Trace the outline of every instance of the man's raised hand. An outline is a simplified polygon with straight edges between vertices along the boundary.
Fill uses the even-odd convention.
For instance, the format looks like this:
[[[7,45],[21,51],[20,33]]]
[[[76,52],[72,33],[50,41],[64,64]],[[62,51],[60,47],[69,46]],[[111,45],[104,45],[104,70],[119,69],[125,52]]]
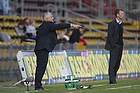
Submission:
[[[79,25],[73,25],[73,27],[77,29],[83,26]]]

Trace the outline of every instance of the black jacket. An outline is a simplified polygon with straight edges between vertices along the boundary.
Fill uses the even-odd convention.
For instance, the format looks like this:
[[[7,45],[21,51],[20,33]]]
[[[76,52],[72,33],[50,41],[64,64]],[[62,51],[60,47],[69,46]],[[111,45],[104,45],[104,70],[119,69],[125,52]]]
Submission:
[[[57,42],[57,35],[55,30],[63,29],[68,28],[70,28],[70,24],[66,23],[54,24],[53,22],[49,21],[50,22],[45,21],[38,27],[37,32],[36,41],[35,50],[34,51],[45,49],[49,51],[52,51],[54,48]]]
[[[72,35],[71,34],[69,42],[72,43],[79,42],[80,34],[81,34],[79,30],[80,29],[74,29]]]
[[[123,23],[120,24],[120,29],[118,24],[115,18],[114,20],[109,23],[108,28],[108,32],[107,39],[105,47],[105,49],[110,50],[111,50],[117,46],[119,45],[123,45]]]

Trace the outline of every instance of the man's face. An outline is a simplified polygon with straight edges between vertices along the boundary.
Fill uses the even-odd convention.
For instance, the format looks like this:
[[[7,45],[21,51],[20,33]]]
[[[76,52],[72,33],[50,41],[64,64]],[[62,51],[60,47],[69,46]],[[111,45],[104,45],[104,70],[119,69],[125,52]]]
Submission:
[[[25,21],[26,25],[30,25],[29,19],[28,19],[26,20]]]
[[[117,14],[119,19],[122,20],[123,20],[124,14],[124,12],[123,11],[119,11],[119,14]]]
[[[61,34],[60,39],[63,39],[63,35],[62,36]]]
[[[54,22],[54,18],[53,18],[52,14],[49,13],[47,19],[47,21],[51,21]]]
[[[79,28],[79,30],[81,33],[84,32],[84,28]]]

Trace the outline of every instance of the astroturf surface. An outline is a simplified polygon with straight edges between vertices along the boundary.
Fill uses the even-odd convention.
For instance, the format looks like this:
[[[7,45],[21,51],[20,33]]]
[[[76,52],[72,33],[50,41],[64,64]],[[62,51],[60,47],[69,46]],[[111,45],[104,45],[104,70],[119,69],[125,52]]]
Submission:
[[[128,78],[130,79],[117,79],[118,84],[114,85],[110,85],[108,80],[99,80],[83,82],[79,82],[80,85],[89,86],[87,85],[91,85],[94,87],[91,89],[80,89],[66,88],[64,87],[64,83],[59,83],[59,84],[57,83],[49,85],[43,85],[43,87],[47,90],[43,91],[36,91],[34,90],[34,86],[30,86],[29,89],[29,91],[27,91],[26,86],[25,86],[22,84],[20,84],[16,86],[12,86],[12,84],[8,84],[6,85],[4,84],[0,86],[0,93],[140,93],[140,79],[134,79]],[[4,83],[6,82],[1,82],[1,84]]]

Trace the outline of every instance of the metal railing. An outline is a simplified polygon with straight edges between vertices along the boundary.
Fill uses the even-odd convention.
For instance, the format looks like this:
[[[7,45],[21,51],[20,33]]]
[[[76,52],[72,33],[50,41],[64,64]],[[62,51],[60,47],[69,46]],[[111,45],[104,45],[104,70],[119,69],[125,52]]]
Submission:
[[[46,10],[48,11],[52,10],[50,11],[54,13],[56,18],[56,22],[58,23],[60,22],[60,18],[63,18],[61,17],[65,18],[66,23],[67,22],[71,22],[73,23],[82,24],[80,23],[69,19],[69,17],[71,14],[81,18],[87,18],[85,19],[89,20],[89,22],[88,26],[86,25],[85,27],[89,29],[89,32],[92,32],[92,30],[99,32],[103,34],[107,35],[107,33],[99,29],[94,28],[92,27],[92,23],[93,21],[103,25],[107,26],[108,24],[95,19],[89,17],[76,12],[72,11],[68,9],[67,10],[67,6],[68,0],[59,0],[55,0],[55,3],[53,4],[49,4],[46,6]],[[122,0],[123,3],[122,4],[119,0],[115,1],[117,0],[108,0],[109,3],[113,2],[112,1],[116,2],[117,6],[117,8],[123,8],[125,13],[127,12],[128,13],[132,13],[131,9],[132,10],[133,8],[132,7],[134,3],[134,2],[131,1],[133,0]],[[92,4],[91,2],[91,6],[90,6],[82,2],[82,0],[69,0],[70,1],[74,1],[78,3],[79,5],[78,9],[79,7],[79,9],[83,9],[83,7],[87,7],[86,8],[91,10],[92,11],[99,11],[96,8],[92,7],[93,4],[100,4],[100,6],[98,6],[100,11],[103,11],[103,2],[106,0],[100,0],[100,2],[95,1],[91,0]],[[135,36],[135,43],[137,46],[138,44],[138,38],[140,38],[140,36],[131,32],[130,32],[126,30],[124,30],[124,32],[129,34],[133,36]],[[21,7],[22,11],[22,15],[24,14],[24,10],[23,12],[24,6],[24,0],[21,0],[22,8]],[[127,15],[125,19],[129,19],[134,20],[131,16],[128,16],[128,14],[124,14]],[[135,44],[134,43],[129,40],[125,39],[123,40],[131,44]],[[99,12],[98,16],[99,15],[103,15],[104,14],[99,14],[104,12]],[[140,0],[137,0],[137,2],[140,1]],[[39,13],[40,15],[40,11],[38,11]],[[63,17],[63,13],[64,11],[64,15]],[[102,17],[99,17],[100,18],[102,19]],[[129,7],[130,4],[130,9]],[[98,18],[98,17],[94,17],[97,18]],[[58,2],[58,6],[57,4]]]
[[[69,19],[69,14],[73,14],[86,19],[89,20],[89,24],[85,26],[85,27],[89,29],[89,32],[92,32],[92,30],[99,32],[103,34],[107,35],[107,33],[103,31],[92,27],[92,23],[93,21],[103,25],[108,26],[108,24],[97,20],[84,15],[77,13],[67,9],[56,6],[51,4],[51,6],[54,6],[58,8],[59,9],[64,10],[65,14],[65,21],[68,22],[68,21],[73,23],[80,24],[82,23],[80,23]],[[124,32],[133,35],[131,36],[135,36],[135,44],[137,48],[138,46],[138,38],[140,38],[140,36],[131,32],[130,32],[126,30],[124,30]],[[123,39],[124,41],[130,43],[130,44],[134,44],[134,43],[126,39]]]
[[[0,44],[0,80],[16,80],[16,79],[20,80],[21,77],[20,76],[19,67],[18,69],[18,64],[17,60],[16,55],[18,52],[18,51],[23,50],[32,50],[34,49],[34,45],[26,44],[28,45],[18,45],[11,43],[2,43],[4,44]]]
[[[23,50],[34,50],[34,45],[30,44],[22,45],[18,45],[11,43],[9,44],[0,44],[0,80],[21,80],[21,75],[20,73],[16,56],[18,52],[18,51]],[[63,44],[59,44],[55,47],[54,51],[72,50],[73,52],[73,50],[77,51],[77,44],[67,44],[68,46],[66,47],[65,43],[64,45]],[[105,45],[103,44],[90,44],[92,45],[87,45],[85,50],[103,50]],[[131,44],[129,45],[124,45],[124,50],[130,50],[128,49],[134,50],[138,50],[135,46],[135,44]],[[64,47],[62,46],[65,46],[66,48],[65,50]],[[140,49],[140,44],[139,47]]]

